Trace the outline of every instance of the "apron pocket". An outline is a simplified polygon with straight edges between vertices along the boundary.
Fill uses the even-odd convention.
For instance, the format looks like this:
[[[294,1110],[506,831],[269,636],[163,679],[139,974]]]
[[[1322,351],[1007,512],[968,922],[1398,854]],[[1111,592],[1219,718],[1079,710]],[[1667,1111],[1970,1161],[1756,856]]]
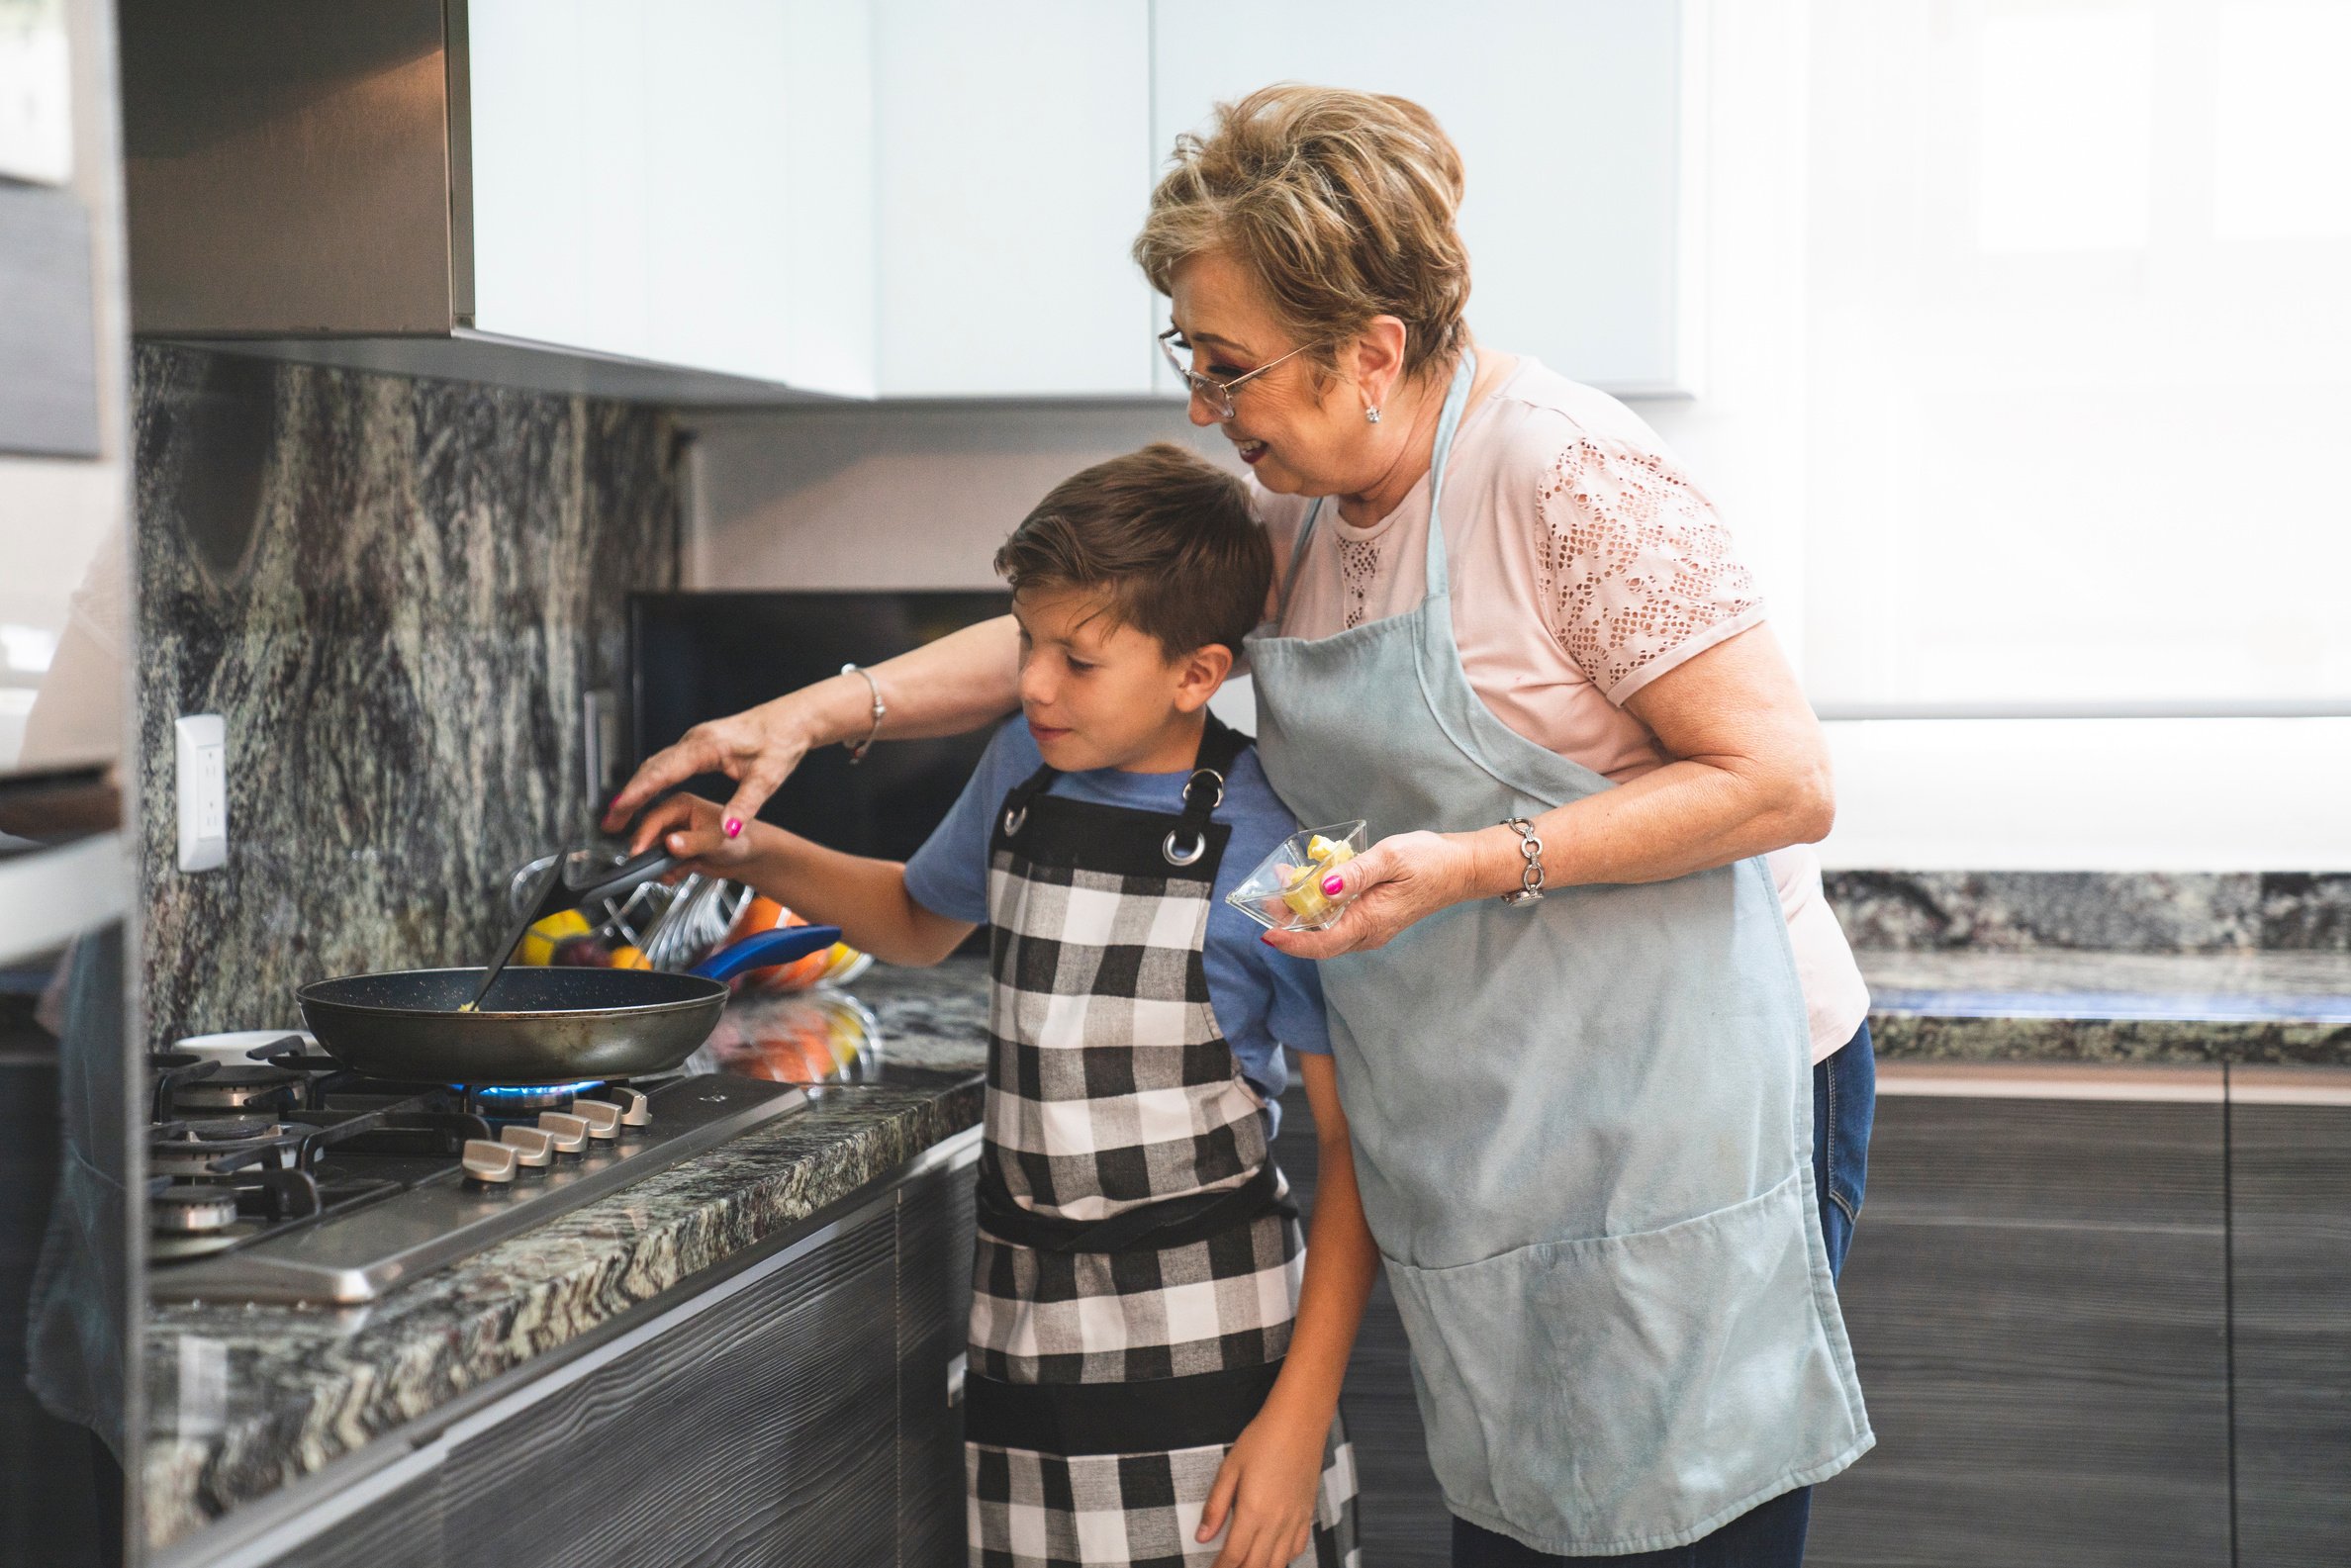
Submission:
[[[1535,1245],[1465,1265],[1425,1269],[1387,1258],[1386,1267],[1412,1347],[1415,1382],[1435,1470],[1456,1514],[1553,1553],[1592,1554],[1660,1549],[1694,1539],[1772,1496],[1833,1474],[1868,1447],[1867,1426],[1825,1268],[1815,1274],[1801,1174],[1755,1198],[1664,1229],[1627,1236]]]

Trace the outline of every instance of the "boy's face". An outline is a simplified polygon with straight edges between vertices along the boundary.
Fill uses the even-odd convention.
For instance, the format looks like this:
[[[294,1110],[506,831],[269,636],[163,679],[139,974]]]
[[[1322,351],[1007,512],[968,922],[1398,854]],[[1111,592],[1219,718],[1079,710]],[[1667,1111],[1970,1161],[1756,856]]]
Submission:
[[[1021,627],[1020,698],[1024,714],[1046,764],[1066,773],[1114,768],[1134,772],[1172,772],[1190,767],[1197,739],[1192,720],[1220,685],[1233,660],[1230,651],[1216,644],[1171,659],[1155,637],[1113,620],[1100,594],[1076,589],[1023,592],[1015,596],[1013,612]]]

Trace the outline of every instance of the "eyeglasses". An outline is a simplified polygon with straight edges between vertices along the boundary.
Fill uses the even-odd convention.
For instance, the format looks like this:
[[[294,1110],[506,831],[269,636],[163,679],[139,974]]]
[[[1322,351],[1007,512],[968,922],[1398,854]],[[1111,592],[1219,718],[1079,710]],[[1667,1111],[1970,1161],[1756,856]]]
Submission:
[[[1199,399],[1221,419],[1231,419],[1235,413],[1232,397],[1234,391],[1311,346],[1303,345],[1228,382],[1221,382],[1194,372],[1178,358],[1173,339],[1180,335],[1180,328],[1172,327],[1158,335],[1158,343],[1169,364],[1187,387],[1190,395]]]

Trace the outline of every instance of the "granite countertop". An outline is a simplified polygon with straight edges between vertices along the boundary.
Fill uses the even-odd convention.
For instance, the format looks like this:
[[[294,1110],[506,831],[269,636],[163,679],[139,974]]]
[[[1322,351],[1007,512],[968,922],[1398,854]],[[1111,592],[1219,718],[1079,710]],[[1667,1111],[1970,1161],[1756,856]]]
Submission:
[[[856,1084],[829,1086],[799,1112],[354,1310],[195,1303],[152,1307],[147,1321],[147,1430],[142,1465],[149,1546],[162,1546],[584,1334],[880,1178],[981,1118],[987,1004],[984,963],[963,958],[931,970],[875,969],[847,990],[878,1022],[884,1046]],[[1860,951],[1878,1052],[1888,1060],[2351,1063],[2351,952],[2269,952],[2238,955],[1882,949]],[[765,1031],[789,1002],[747,1001],[732,1006],[703,1066]]]
[[[2351,953],[2314,951],[2181,954],[2041,949],[2022,951],[1862,949],[1856,954],[1872,996],[1871,1027],[1877,1050],[1884,1059],[2209,1063],[2222,1062],[2351,1065]]]
[[[848,989],[880,1023],[879,1061],[863,1082],[821,1090],[806,1108],[409,1285],[368,1306],[343,1310],[235,1304],[157,1305],[149,1310],[146,1332],[147,1427],[141,1464],[149,1547],[160,1547],[584,1334],[902,1166],[926,1149],[981,1120],[987,1005],[983,964],[959,959],[932,970],[875,969]],[[738,1031],[776,1003],[749,1001],[729,1011]]]

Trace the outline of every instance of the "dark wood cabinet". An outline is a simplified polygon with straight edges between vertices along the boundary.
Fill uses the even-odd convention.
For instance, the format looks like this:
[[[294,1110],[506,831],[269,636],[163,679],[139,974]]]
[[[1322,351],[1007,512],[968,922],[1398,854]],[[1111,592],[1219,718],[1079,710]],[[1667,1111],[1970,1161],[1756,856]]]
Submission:
[[[896,1565],[900,1568],[954,1568],[965,1556],[959,1372],[971,1286],[973,1139],[935,1150],[914,1171],[736,1273],[465,1416],[415,1450],[275,1524],[239,1558],[285,1568],[498,1568],[521,1561],[597,1565]],[[193,1541],[173,1561],[209,1560]]]
[[[897,1449],[899,1568],[955,1568],[966,1560],[961,1390],[971,1295],[975,1222],[974,1172],[969,1160],[925,1173],[898,1188],[897,1324],[898,1410]]]
[[[443,1568],[443,1518],[437,1466],[397,1486],[344,1516],[298,1546],[269,1560],[269,1568]]]
[[[1865,1204],[1839,1290],[1879,1446],[1816,1493],[1810,1563],[1833,1566],[2065,1564],[2069,1568],[2224,1568],[2231,1562],[2224,1112],[2220,1070],[1958,1068],[1884,1066]]]
[[[2351,1070],[2245,1067],[2231,1069],[2230,1126],[2233,1390],[2238,1561],[2267,1568],[2331,1568],[2351,1561]]]
[[[532,1560],[632,1568],[645,1563],[805,1565],[889,1562],[896,1553],[895,1214],[885,1204],[808,1252],[483,1430],[455,1438],[441,1470],[445,1559],[453,1568],[493,1568]]]
[[[1383,1273],[1375,1283],[1351,1360],[1341,1408],[1356,1454],[1361,1493],[1360,1525],[1364,1568],[1447,1568],[1451,1561],[1451,1519],[1426,1454],[1425,1435],[1413,1388],[1407,1339]],[[1274,1150],[1305,1214],[1310,1214],[1319,1161],[1312,1113],[1303,1090],[1294,1088],[1282,1098],[1282,1119]]]

